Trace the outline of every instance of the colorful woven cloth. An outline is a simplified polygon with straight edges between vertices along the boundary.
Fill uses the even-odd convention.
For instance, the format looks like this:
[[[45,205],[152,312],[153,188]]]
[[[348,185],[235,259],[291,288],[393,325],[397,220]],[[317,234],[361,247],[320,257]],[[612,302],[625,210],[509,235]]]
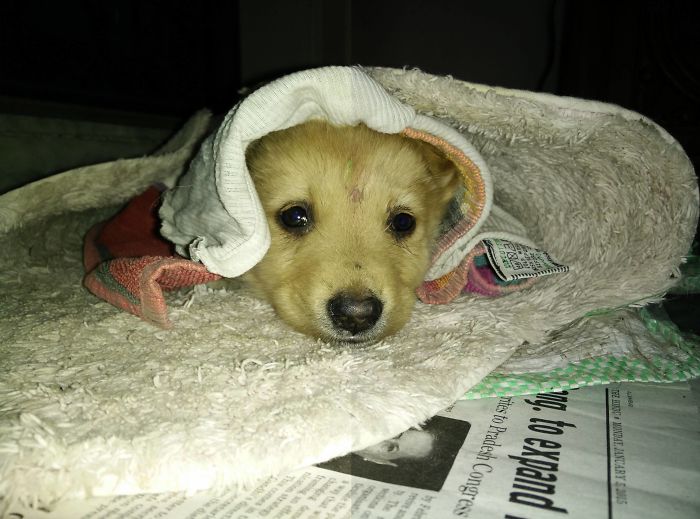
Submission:
[[[422,302],[429,304],[445,304],[450,302],[461,293],[472,293],[487,297],[496,297],[530,287],[536,282],[537,278],[509,281],[504,281],[499,278],[489,262],[483,245],[479,244],[464,259],[456,269],[437,279],[424,282],[417,290],[417,295]]]
[[[170,327],[163,290],[173,290],[220,279],[219,275],[211,273],[202,265],[175,255],[173,246],[158,234],[159,222],[157,214],[161,191],[158,187],[152,187],[131,201],[121,212],[107,222],[96,225],[86,235],[84,246],[85,286],[95,295],[117,307],[140,317],[147,321],[164,328]]]

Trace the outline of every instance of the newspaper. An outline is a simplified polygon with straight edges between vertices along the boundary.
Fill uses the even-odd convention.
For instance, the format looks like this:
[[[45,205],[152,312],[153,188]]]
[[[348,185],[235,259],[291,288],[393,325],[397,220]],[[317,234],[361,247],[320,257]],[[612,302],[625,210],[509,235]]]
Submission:
[[[459,401],[421,426],[370,448],[278,478],[270,478],[249,492],[218,495],[169,494],[124,496],[63,503],[51,512],[14,508],[9,516],[15,519],[224,518],[360,518],[364,519],[485,518],[523,519],[528,518],[700,518],[700,417],[697,397],[700,384],[696,382],[672,384],[617,384],[528,396]]]

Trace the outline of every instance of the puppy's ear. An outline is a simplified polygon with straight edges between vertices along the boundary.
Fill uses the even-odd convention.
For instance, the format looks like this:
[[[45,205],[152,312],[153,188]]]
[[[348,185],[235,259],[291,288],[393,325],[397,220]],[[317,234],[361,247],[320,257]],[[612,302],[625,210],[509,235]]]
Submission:
[[[432,178],[433,190],[435,194],[443,204],[449,202],[454,196],[462,181],[461,174],[455,164],[437,148],[427,143],[421,141],[417,143],[427,165]]]

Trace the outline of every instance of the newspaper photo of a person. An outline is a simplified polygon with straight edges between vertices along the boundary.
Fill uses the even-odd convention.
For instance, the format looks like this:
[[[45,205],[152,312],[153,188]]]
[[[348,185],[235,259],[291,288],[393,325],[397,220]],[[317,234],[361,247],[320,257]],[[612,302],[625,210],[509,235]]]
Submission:
[[[392,438],[353,453],[316,465],[321,468],[383,482],[427,490],[439,491],[451,469],[455,459],[467,436],[470,426],[468,422],[440,416],[432,418],[419,428],[412,428]]]

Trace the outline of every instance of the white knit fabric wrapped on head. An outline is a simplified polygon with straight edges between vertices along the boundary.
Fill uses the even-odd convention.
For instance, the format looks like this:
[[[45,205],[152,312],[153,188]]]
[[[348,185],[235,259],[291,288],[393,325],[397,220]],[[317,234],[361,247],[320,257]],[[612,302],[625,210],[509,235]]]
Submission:
[[[285,129],[312,119],[324,119],[335,125],[354,125],[362,123],[379,132],[398,133],[409,127],[431,134],[460,150],[480,169],[486,195],[484,208],[479,220],[460,241],[463,245],[475,237],[481,225],[490,212],[492,200],[491,178],[487,167],[480,155],[462,135],[452,128],[432,118],[422,115],[393,97],[359,67],[325,67],[291,74],[266,85],[253,93],[231,110],[218,130],[206,140],[177,186],[166,193],[160,212],[163,236],[174,243],[179,254],[201,262],[212,272],[227,277],[235,277],[244,273],[260,261],[269,247],[270,236],[263,210],[245,162],[245,150],[250,143],[273,131]],[[450,270],[449,266],[437,270]]]

